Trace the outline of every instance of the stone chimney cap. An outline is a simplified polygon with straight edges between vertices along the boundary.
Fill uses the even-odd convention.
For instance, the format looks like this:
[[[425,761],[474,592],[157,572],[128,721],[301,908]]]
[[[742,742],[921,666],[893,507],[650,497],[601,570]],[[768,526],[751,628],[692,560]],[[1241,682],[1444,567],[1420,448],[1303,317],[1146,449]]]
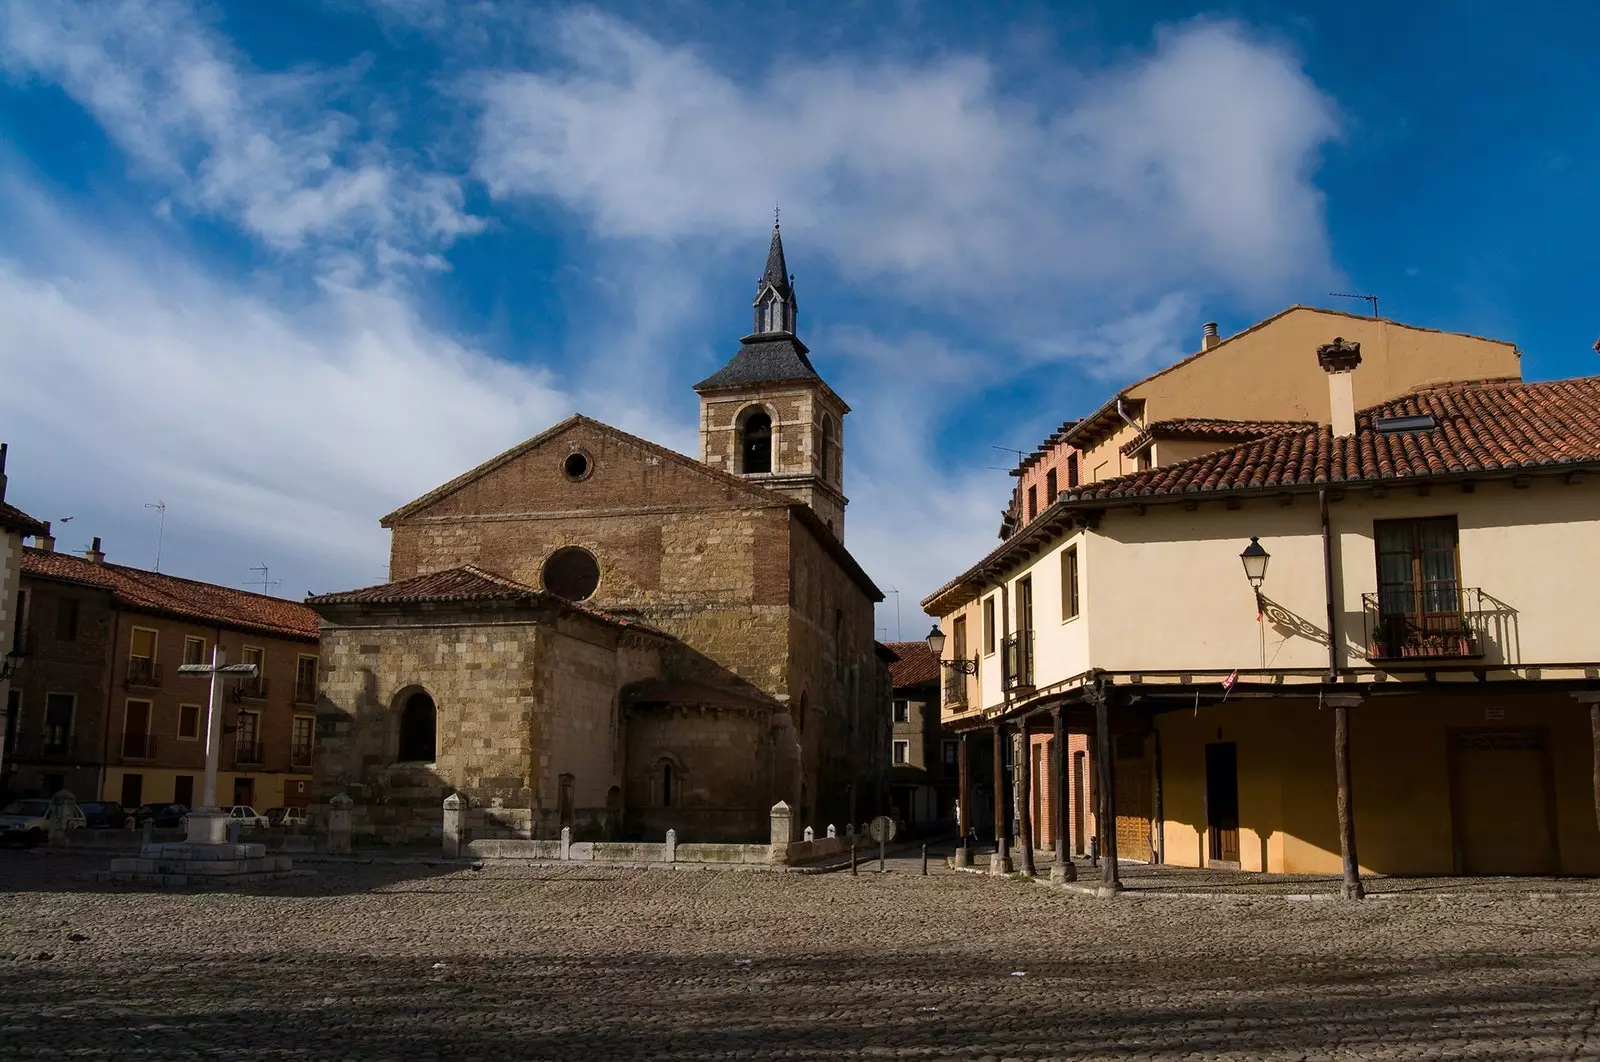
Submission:
[[[1331,342],[1317,348],[1318,361],[1322,368],[1330,374],[1353,371],[1362,361],[1360,342],[1345,340],[1341,337],[1335,337]]]

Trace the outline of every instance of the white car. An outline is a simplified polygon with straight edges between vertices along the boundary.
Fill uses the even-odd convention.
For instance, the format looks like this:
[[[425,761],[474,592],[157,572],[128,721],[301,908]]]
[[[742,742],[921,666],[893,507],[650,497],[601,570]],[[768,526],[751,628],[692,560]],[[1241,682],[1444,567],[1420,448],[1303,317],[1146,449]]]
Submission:
[[[308,825],[309,819],[305,809],[296,807],[275,807],[268,810],[266,814],[268,819],[275,827],[295,827],[300,828]]]
[[[43,798],[32,798],[15,801],[0,811],[0,838],[6,842],[34,846],[44,843],[48,836],[50,825],[51,800]],[[85,816],[75,803],[69,806],[66,825],[68,829],[83,828],[85,824]]]
[[[222,808],[223,813],[230,819],[239,820],[244,828],[269,828],[271,824],[267,816],[259,813],[253,807],[246,805],[237,805]]]

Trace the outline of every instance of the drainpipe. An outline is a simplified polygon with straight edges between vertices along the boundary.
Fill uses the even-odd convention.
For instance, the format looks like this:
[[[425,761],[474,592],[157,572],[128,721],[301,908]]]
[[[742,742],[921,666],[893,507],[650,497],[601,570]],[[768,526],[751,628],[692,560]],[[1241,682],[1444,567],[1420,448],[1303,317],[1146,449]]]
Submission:
[[[1339,677],[1338,636],[1335,601],[1333,550],[1330,521],[1328,492],[1325,487],[1318,491],[1320,522],[1321,526],[1326,608],[1328,627],[1328,684],[1337,684]]]
[[[1127,415],[1124,408],[1124,399],[1120,394],[1116,401],[1116,412],[1123,421],[1137,432],[1143,432],[1141,426]]]

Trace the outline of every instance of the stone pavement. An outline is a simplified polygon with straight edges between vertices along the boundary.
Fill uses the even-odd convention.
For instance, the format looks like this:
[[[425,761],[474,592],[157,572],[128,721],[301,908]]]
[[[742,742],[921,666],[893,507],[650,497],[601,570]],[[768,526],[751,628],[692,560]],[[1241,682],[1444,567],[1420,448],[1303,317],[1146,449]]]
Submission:
[[[1511,1060],[1600,1057],[1600,906],[1586,898],[1527,899],[1508,895],[1359,905],[1246,898],[1224,904],[1172,896],[1099,901],[1019,881],[940,871],[910,872],[810,875],[559,867],[319,864],[316,877],[226,894],[131,891],[87,884],[99,858],[43,852],[0,852],[0,1047],[7,1058],[160,1059],[818,1059],[839,1058],[998,1059],[1253,1059],[1488,1058]]]

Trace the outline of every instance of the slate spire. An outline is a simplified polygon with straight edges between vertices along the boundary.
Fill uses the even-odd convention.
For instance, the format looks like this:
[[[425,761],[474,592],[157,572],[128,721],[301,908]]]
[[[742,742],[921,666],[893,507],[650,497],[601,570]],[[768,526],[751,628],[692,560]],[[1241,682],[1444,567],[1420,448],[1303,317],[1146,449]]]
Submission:
[[[788,272],[782,242],[780,224],[776,215],[765,268],[759,282],[754,307],[754,323],[753,334],[795,333],[797,309],[792,280]]]
[[[786,264],[781,235],[780,223],[776,217],[770,243],[765,269],[760,282],[761,286],[771,285],[779,294],[787,298],[792,295],[792,287]]]

